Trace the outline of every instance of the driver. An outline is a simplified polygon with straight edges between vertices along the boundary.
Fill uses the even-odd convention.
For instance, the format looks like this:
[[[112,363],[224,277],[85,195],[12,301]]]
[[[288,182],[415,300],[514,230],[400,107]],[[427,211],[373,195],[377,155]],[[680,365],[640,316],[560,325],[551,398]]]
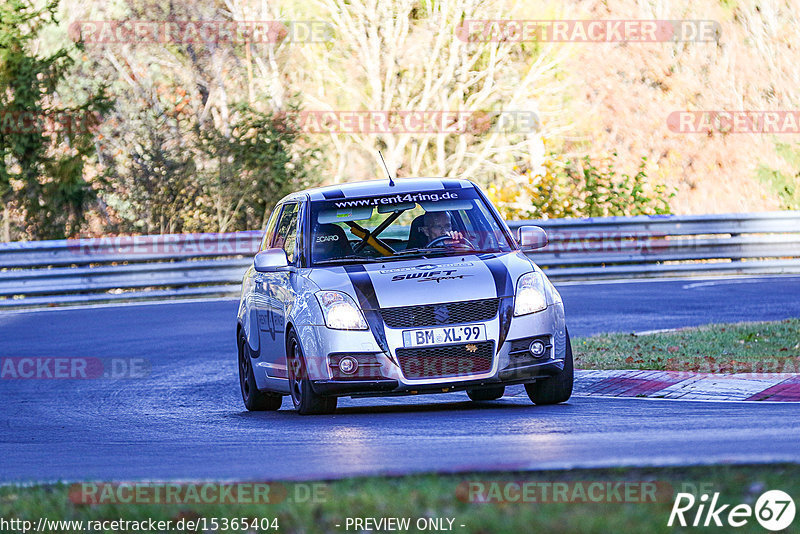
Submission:
[[[449,214],[444,211],[426,212],[423,219],[423,224],[419,229],[426,237],[429,243],[440,237],[448,237],[456,241],[463,241],[464,238],[461,232],[452,230],[452,222]]]

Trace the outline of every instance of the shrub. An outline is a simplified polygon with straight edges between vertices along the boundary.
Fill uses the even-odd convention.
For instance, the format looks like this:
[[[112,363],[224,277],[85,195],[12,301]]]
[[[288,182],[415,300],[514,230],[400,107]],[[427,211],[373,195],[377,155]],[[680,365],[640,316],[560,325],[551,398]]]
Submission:
[[[676,193],[667,194],[665,185],[648,183],[646,169],[647,159],[643,156],[634,176],[618,172],[615,163],[618,154],[614,153],[609,157],[595,158],[588,157],[567,159],[551,153],[537,173],[529,169],[523,170],[515,178],[488,186],[488,193],[505,219],[543,219],[569,217],[589,217],[667,214],[671,213],[669,201]]]

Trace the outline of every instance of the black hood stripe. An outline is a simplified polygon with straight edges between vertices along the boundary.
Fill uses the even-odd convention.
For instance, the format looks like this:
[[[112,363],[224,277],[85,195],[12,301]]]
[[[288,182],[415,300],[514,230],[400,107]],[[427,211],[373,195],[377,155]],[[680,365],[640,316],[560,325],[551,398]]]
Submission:
[[[495,255],[489,257],[480,256],[480,258],[490,271],[494,280],[496,293],[497,297],[500,297],[500,306],[499,311],[500,327],[497,351],[498,353],[505,340],[509,330],[513,314],[514,300],[514,283],[506,266]]]
[[[354,288],[359,305],[363,312],[370,329],[375,337],[380,349],[391,357],[385,335],[383,321],[379,309],[379,305],[373,284],[363,265],[357,264],[343,266]]]

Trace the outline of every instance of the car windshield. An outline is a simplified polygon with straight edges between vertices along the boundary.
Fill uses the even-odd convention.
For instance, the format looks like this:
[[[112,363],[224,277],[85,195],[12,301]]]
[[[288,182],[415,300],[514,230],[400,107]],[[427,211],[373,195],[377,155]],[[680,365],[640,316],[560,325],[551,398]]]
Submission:
[[[412,258],[482,252],[507,252],[513,249],[505,234],[475,189],[456,189],[411,193],[389,194],[346,199],[311,201],[311,265],[326,265]]]

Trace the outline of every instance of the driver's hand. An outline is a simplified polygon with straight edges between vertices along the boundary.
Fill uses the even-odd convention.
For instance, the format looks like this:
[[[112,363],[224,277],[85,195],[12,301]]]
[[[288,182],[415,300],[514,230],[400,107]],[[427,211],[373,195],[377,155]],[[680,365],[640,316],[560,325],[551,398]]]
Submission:
[[[456,241],[461,241],[465,240],[462,233],[458,231],[447,231],[449,232],[445,232],[445,235],[452,239]]]

